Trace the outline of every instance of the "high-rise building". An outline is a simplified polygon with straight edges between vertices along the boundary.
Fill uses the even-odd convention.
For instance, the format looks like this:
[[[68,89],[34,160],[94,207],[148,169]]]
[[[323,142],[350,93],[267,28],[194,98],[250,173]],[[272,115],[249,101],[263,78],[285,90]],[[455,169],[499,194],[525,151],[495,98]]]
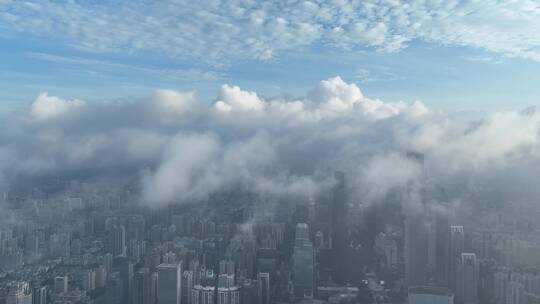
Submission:
[[[161,264],[157,267],[158,277],[158,293],[157,291],[158,304],[180,304],[181,300],[182,272],[182,264],[181,262],[177,264]]]
[[[234,274],[220,274],[218,278],[217,299],[217,304],[240,304],[240,290],[235,284]]]
[[[219,264],[219,274],[225,274],[234,275],[235,273],[235,265],[234,261],[228,260],[221,260]]]
[[[309,242],[310,240],[309,226],[305,223],[299,223],[296,225],[295,234],[295,244]]]
[[[132,300],[133,298],[133,304],[155,304],[152,300],[151,289],[151,274],[148,268],[144,267],[135,273],[134,280],[134,284]]]
[[[192,304],[214,304],[215,294],[216,290],[215,286],[203,286],[198,284],[194,286],[191,292],[192,292]]]
[[[405,281],[407,286],[422,286],[427,284],[429,246],[428,245],[428,234],[425,224],[419,211],[411,210],[406,214],[405,221],[405,238],[404,242],[405,266]]]
[[[157,272],[153,272],[151,276],[151,287],[150,291],[151,303],[153,304],[157,303],[158,285],[158,274]]]
[[[214,304],[214,302],[216,295],[215,277],[212,269],[204,269],[204,267],[200,269],[198,282],[196,282],[191,291],[191,304]]]
[[[11,285],[9,292],[6,298],[6,304],[32,304],[32,294],[28,282],[20,281],[22,282],[16,282]]]
[[[421,286],[427,284],[430,270],[436,262],[434,252],[435,245],[433,235],[430,240],[429,226],[432,224],[426,219],[427,214],[425,206],[425,187],[424,164],[424,155],[418,152],[410,151],[406,155],[408,160],[418,166],[421,173],[417,179],[409,182],[404,193],[407,204],[405,208],[404,235],[405,280],[406,286]]]
[[[56,276],[54,280],[54,292],[58,294],[59,293],[67,293],[68,291],[68,277],[66,276]]]
[[[440,203],[437,207],[442,211],[435,214],[436,245],[436,255],[435,280],[437,285],[451,288],[449,281],[449,261],[450,233],[449,214],[448,205],[444,203]]]
[[[220,274],[218,277],[218,287],[228,288],[234,286],[235,284],[235,277],[232,273],[231,275],[225,274]]]
[[[110,304],[122,304],[123,290],[123,283],[118,272],[114,272],[109,275],[109,279],[108,279],[105,297],[105,303]]]
[[[163,263],[166,264],[176,264],[177,262],[177,257],[175,253],[173,252],[168,252],[164,254],[163,259]]]
[[[183,272],[182,285],[182,304],[191,304],[192,302],[191,295],[192,297],[192,290],[194,286],[195,281],[194,280],[194,271],[190,270],[187,270]]]
[[[253,303],[256,304],[260,304],[259,295],[259,286],[258,281],[249,279],[245,279],[241,284],[240,297],[241,295],[240,303],[243,304],[249,304]]]
[[[478,304],[478,291],[479,269],[475,253],[461,253],[461,258],[457,266],[457,282],[456,280],[457,289],[456,294],[457,302],[464,304]]]
[[[270,304],[270,277],[269,273],[258,273],[257,277],[258,283],[258,292],[259,304]]]
[[[218,287],[217,294],[217,303],[220,304],[240,304],[240,291],[238,287],[234,286],[233,286],[229,288],[222,287]]]
[[[95,284],[96,288],[102,287],[106,286],[107,277],[107,273],[106,269],[104,265],[100,265],[94,270],[95,272]]]
[[[119,273],[119,278],[122,283],[122,291],[121,302],[124,304],[131,304],[132,300],[133,290],[133,276],[134,278],[133,262],[129,259],[125,257],[116,257],[113,263],[113,269]]]
[[[83,290],[88,291],[94,290],[96,287],[96,274],[94,270],[92,269],[84,269],[82,272],[82,280]]]
[[[457,288],[456,284],[457,282],[457,269],[461,259],[461,255],[464,251],[464,230],[463,226],[452,225],[450,228],[449,248],[448,261],[447,260],[448,266],[448,286],[455,292],[457,292]]]
[[[344,173],[339,171],[334,174],[336,182],[332,194],[330,238],[331,249],[333,250],[334,263],[334,280],[338,283],[345,283],[345,275],[347,271],[346,251],[348,246],[347,215],[347,205],[346,182],[346,178]]]
[[[293,281],[295,298],[300,299],[306,296],[310,298],[313,294],[314,286],[314,252],[312,243],[309,240],[309,229],[307,224],[303,223],[298,223],[296,227],[295,245],[293,255]]]
[[[37,287],[33,289],[32,294],[32,304],[47,304],[48,289],[47,286],[43,286],[41,287]]]
[[[108,242],[109,242],[109,252],[113,254],[115,256],[126,256],[126,232],[124,226],[119,225],[121,226],[115,226],[111,229]]]

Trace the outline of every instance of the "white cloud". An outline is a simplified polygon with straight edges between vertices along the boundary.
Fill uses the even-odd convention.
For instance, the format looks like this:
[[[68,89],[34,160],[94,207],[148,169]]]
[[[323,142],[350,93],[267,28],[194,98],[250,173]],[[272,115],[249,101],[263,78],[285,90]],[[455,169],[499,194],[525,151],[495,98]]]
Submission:
[[[165,124],[174,124],[176,120],[181,119],[181,116],[193,110],[196,106],[196,99],[194,91],[186,92],[180,92],[172,90],[160,89],[155,92],[151,97],[146,99],[144,104],[151,113],[153,113],[155,118]]]
[[[140,1],[130,1],[117,5],[96,5],[80,2],[45,1],[8,1],[0,9],[0,24],[17,30],[48,35],[58,35],[67,38],[79,47],[95,50],[153,50],[175,56],[193,57],[216,64],[240,58],[268,59],[283,51],[300,49],[317,44],[347,49],[368,47],[387,52],[399,51],[412,41],[419,40],[445,45],[471,46],[506,56],[540,60],[540,10],[536,1],[530,0],[500,1],[465,1],[461,0],[439,1],[435,0],[423,1],[384,0],[350,1],[297,1],[279,5],[271,1],[180,1],[168,0],[156,2]]]
[[[113,171],[124,172],[130,177],[141,176],[142,199],[156,204],[203,199],[212,192],[239,184],[260,193],[309,197],[331,185],[333,168],[347,172],[359,201],[376,201],[394,189],[404,186],[417,178],[420,170],[404,153],[411,150],[425,152],[426,166],[433,189],[456,186],[445,193],[456,200],[476,189],[494,189],[508,193],[515,190],[506,185],[530,184],[540,178],[536,169],[540,159],[540,115],[536,111],[491,113],[480,118],[432,112],[422,103],[387,102],[365,96],[358,86],[335,77],[320,82],[306,97],[294,99],[260,98],[257,93],[232,86],[224,86],[218,100],[231,109],[227,113],[216,109],[219,103],[199,101],[195,93],[160,90],[150,96],[130,101],[82,103],[42,94],[28,110],[33,119],[26,119],[29,113],[0,122],[0,180],[9,183],[21,176],[48,176],[102,174]],[[530,186],[521,199],[539,197],[537,187]]]
[[[218,111],[226,112],[233,111],[260,111],[265,108],[266,104],[263,100],[259,98],[255,92],[251,92],[242,90],[237,86],[222,85],[221,89],[220,98],[221,99],[216,102],[215,107]]]
[[[57,117],[78,109],[85,105],[83,101],[75,99],[73,100],[67,100],[54,96],[49,96],[46,92],[40,94],[32,104],[31,107],[31,116],[36,119],[40,120],[52,118]]]

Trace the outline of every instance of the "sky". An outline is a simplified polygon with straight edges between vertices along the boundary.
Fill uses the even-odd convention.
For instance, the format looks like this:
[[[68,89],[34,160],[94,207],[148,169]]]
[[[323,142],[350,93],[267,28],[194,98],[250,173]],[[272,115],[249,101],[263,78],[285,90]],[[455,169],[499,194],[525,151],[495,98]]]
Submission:
[[[435,109],[446,111],[491,111],[523,108],[538,104],[540,72],[540,6],[536,1],[526,0],[499,1],[372,0],[366,1],[219,1],[215,0],[197,1],[168,0],[160,1],[50,1],[0,0],[0,111],[7,112],[26,108],[43,92],[71,99],[81,99],[89,102],[146,96],[158,89],[195,90],[207,104],[215,101],[223,84],[235,85],[268,97],[301,96],[321,80],[339,76],[347,82],[357,84],[366,95],[383,100],[413,102],[418,100]]]
[[[328,190],[334,181],[333,170],[344,170],[356,200],[368,203],[380,201],[390,192],[422,179],[424,169],[429,177],[427,182],[434,199],[446,202],[538,202],[540,177],[540,111],[537,107],[540,88],[540,9],[536,1],[369,0],[361,1],[260,1],[240,0],[218,1],[147,0],[41,1],[0,0],[0,193],[27,182],[66,179],[86,181],[96,179],[107,184],[127,180],[138,185],[141,201],[156,205],[201,200],[214,192],[242,185],[262,194],[310,198]],[[425,168],[406,156],[411,150],[425,154]]]

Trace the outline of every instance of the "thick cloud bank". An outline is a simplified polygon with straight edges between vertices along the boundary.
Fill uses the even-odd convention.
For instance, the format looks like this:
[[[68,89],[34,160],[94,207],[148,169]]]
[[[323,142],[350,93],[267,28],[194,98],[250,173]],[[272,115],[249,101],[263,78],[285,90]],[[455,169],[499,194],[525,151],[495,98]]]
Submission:
[[[156,91],[154,95],[133,100],[93,103],[40,94],[25,113],[14,114],[0,125],[0,184],[8,191],[19,179],[58,177],[75,178],[107,176],[112,172],[136,179],[140,187],[140,197],[143,202],[155,205],[204,199],[213,192],[240,186],[262,194],[295,196],[301,198],[311,198],[332,185],[332,170],[341,170],[347,173],[354,200],[371,203],[380,200],[393,189],[399,188],[424,175],[432,197],[442,200],[489,200],[495,203],[513,200],[532,200],[539,195],[536,185],[540,178],[538,163],[540,159],[539,138],[540,116],[533,108],[523,112],[501,112],[478,117],[456,114],[444,114],[429,110],[423,103],[386,102],[364,96],[360,88],[336,77],[322,81],[302,98],[291,100],[264,98],[256,93],[231,85],[223,85],[214,103],[201,100],[195,92]],[[426,154],[425,169],[405,154],[410,150]]]

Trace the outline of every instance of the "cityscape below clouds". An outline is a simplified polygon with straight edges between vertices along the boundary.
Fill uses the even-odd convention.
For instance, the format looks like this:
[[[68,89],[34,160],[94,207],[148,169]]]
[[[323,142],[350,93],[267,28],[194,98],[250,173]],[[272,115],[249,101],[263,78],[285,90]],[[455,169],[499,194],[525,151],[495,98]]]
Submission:
[[[540,107],[540,4],[532,0],[494,1],[371,1],[222,1],[218,0],[108,1],[0,0],[0,304],[540,304]]]

